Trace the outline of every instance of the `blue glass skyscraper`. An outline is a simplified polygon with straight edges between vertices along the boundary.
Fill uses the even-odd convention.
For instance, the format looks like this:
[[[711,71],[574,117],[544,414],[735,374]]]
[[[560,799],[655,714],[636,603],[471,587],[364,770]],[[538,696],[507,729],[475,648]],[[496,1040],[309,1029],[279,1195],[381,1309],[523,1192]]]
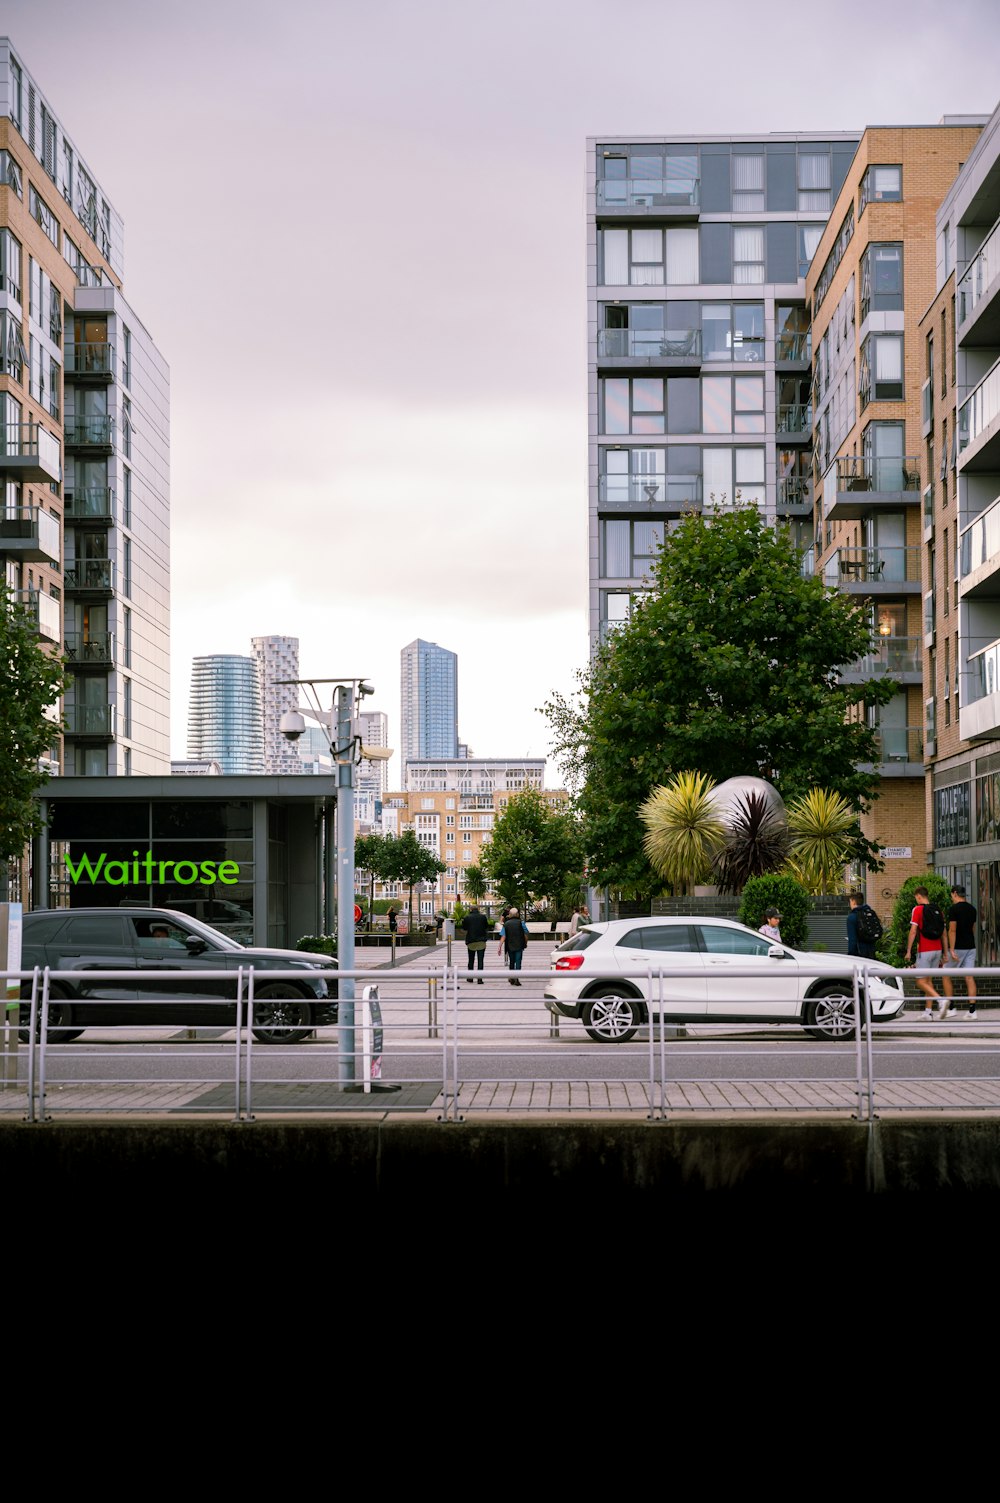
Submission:
[[[433,643],[418,638],[401,650],[401,755],[404,768],[408,760],[434,757],[455,759],[459,753],[457,721],[458,673],[456,654]]]

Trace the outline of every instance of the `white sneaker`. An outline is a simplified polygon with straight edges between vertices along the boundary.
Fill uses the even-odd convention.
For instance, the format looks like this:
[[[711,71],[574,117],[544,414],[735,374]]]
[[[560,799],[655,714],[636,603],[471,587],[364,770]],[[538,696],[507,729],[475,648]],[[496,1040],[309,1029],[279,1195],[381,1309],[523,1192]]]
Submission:
[[[937,1014],[933,1008],[926,1008],[923,1013],[923,1019],[930,1021],[936,1020]]]

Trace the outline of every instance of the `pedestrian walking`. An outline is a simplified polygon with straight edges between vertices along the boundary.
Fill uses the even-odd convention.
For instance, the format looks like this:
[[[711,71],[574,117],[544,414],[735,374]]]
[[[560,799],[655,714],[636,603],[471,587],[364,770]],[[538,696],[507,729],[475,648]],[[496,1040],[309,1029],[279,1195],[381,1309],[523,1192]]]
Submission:
[[[944,939],[944,967],[961,970],[976,967],[976,946],[975,927],[978,915],[976,908],[967,901],[964,886],[956,885],[951,888],[952,903],[949,909]],[[974,1019],[977,1015],[977,986],[974,976],[963,977],[967,991],[968,1003],[967,1018]],[[941,1012],[942,1019],[948,1015],[953,997],[953,984],[950,977],[942,975],[942,983],[946,1000]]]
[[[589,916],[586,909],[583,905],[578,905],[574,910],[569,923],[569,932],[570,936],[575,935],[581,926],[589,922]]]
[[[390,932],[395,933],[397,932],[397,912],[391,905],[387,917]]]
[[[520,917],[518,907],[512,907],[504,923],[502,944],[506,954],[507,963],[512,972],[520,970],[524,951],[527,941],[527,929]],[[520,987],[521,982],[512,975],[509,979],[509,985]]]
[[[775,943],[781,943],[780,925],[781,917],[779,910],[771,906],[765,912],[764,917],[765,921],[759,928],[760,933]]]
[[[926,888],[918,888],[915,893],[916,905],[911,912],[911,921],[905,955],[906,962],[910,963],[914,942],[918,941],[915,963],[917,971],[928,971],[940,968],[942,961],[945,924],[944,917],[939,907],[931,901]],[[934,1004],[943,1002],[944,998],[936,992],[929,976],[925,977],[917,976],[917,986],[928,999],[923,1015],[926,1020],[934,1020],[938,1015]]]
[[[462,921],[468,957],[468,969],[467,984],[473,984],[473,972],[477,965],[480,973],[478,984],[484,984],[482,974],[484,967],[485,950],[490,927],[487,918],[478,908],[474,901]]]
[[[875,911],[865,901],[861,894],[851,892],[849,896],[850,910],[846,920],[847,934],[847,954],[869,959],[876,959],[876,946],[883,932],[883,927]]]

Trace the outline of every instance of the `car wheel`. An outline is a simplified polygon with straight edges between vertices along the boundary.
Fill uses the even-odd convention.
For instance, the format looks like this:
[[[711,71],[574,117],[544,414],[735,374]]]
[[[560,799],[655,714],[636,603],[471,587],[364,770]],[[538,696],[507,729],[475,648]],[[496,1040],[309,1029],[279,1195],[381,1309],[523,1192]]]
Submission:
[[[582,1018],[587,1034],[595,1041],[601,1043],[624,1043],[633,1038],[642,1019],[642,1015],[636,998],[613,988],[606,988],[593,994],[583,1007]]]
[[[84,1030],[71,1028],[72,1010],[63,993],[54,987],[50,987],[50,998],[48,1014],[48,1027],[46,1041],[48,1045],[68,1042],[80,1037]],[[19,1039],[26,1044],[30,1039],[30,986],[25,1000],[25,989],[22,989],[22,1001],[19,1020]],[[40,1037],[41,1006],[39,1000],[38,1011],[38,1032]]]
[[[826,987],[814,997],[808,1005],[806,1030],[812,1036],[822,1040],[842,1041],[855,1038],[855,1018],[853,990],[844,985]]]
[[[256,990],[254,1001],[254,1036],[260,1043],[275,1044],[299,1043],[312,1033],[312,1008],[292,985],[285,983],[273,983]]]

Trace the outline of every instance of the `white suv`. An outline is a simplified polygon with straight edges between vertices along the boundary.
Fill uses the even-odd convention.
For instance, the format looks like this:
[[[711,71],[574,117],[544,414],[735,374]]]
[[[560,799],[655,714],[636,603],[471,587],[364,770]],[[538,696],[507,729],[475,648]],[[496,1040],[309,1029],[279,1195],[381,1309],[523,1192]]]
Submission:
[[[803,1025],[815,1038],[838,1040],[854,1036],[853,970],[861,958],[831,953],[798,951],[728,919],[684,917],[648,917],[586,925],[551,954],[551,966],[556,975],[547,981],[544,996],[550,1013],[581,1019],[590,1038],[600,1042],[626,1043],[649,1018],[660,1019],[660,967],[664,971],[662,1018],[670,1022],[785,1022]],[[905,1002],[902,984],[883,963],[868,961],[871,1016],[882,1021],[898,1016]],[[731,975],[733,971],[753,972],[750,976]]]

